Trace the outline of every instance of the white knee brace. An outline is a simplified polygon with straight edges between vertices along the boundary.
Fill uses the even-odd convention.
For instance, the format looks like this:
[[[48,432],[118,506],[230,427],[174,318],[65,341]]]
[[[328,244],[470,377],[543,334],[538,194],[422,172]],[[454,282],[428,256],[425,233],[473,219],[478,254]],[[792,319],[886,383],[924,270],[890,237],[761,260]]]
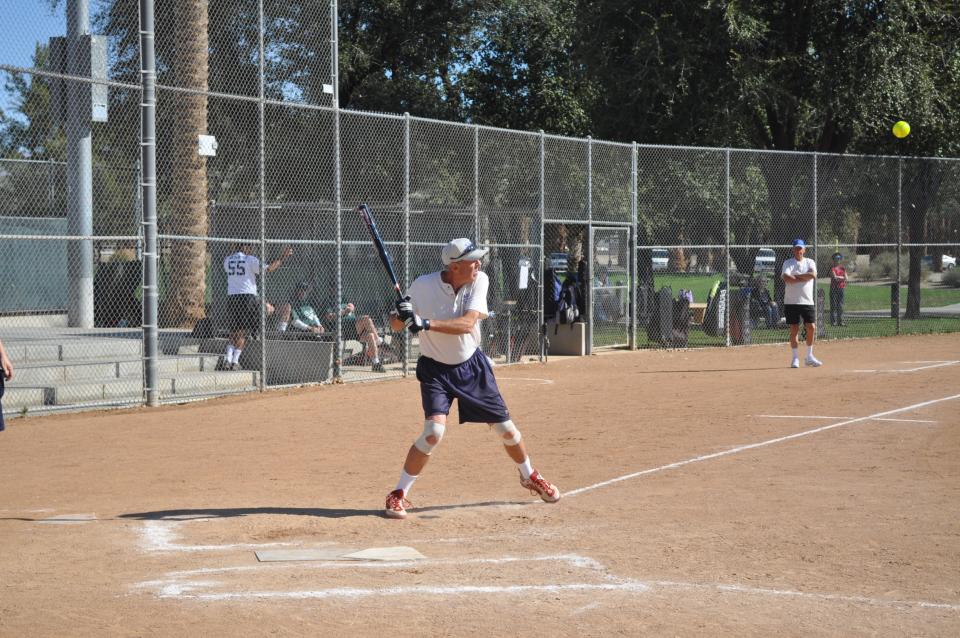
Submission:
[[[521,440],[521,434],[511,419],[506,421],[494,424],[494,427],[497,433],[502,439],[505,446],[514,446],[519,444]]]
[[[434,448],[441,440],[445,431],[445,424],[430,420],[425,420],[424,425],[424,430],[420,437],[415,441],[414,446],[423,453],[429,456]]]

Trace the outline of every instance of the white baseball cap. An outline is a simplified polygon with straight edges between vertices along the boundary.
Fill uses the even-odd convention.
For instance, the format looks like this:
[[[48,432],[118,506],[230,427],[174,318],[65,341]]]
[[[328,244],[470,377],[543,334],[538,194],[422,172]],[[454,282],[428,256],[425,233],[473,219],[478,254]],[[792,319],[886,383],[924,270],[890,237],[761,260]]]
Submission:
[[[465,238],[460,238],[450,241],[442,250],[441,257],[444,265],[448,265],[454,262],[467,261],[475,261],[480,260],[489,252],[489,248],[479,248],[471,239]]]

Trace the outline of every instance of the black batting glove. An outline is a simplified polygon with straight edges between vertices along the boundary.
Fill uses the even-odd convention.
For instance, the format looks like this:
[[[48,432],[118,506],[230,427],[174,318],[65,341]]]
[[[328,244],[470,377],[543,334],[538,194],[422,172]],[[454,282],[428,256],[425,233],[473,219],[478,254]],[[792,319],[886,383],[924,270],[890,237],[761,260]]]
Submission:
[[[403,299],[396,302],[395,306],[398,318],[406,324],[409,325],[409,320],[413,318],[415,315],[409,295]]]
[[[405,322],[408,331],[412,334],[416,334],[423,330],[430,330],[430,323],[428,319],[421,318],[419,315],[414,314],[409,320]]]

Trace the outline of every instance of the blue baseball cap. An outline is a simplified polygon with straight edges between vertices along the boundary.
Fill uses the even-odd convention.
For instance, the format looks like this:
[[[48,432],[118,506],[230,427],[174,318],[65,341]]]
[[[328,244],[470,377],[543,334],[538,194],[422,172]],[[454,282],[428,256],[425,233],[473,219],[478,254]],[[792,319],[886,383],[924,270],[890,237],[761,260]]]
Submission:
[[[793,241],[792,244],[793,247],[805,247],[805,243],[803,239],[798,238]]]

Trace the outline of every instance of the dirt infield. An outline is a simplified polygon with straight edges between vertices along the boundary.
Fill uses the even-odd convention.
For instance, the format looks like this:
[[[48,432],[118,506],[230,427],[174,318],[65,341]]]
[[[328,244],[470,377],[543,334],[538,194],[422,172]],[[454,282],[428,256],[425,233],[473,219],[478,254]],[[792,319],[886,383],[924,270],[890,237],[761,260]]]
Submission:
[[[406,522],[381,518],[383,499],[396,481],[406,449],[423,428],[415,380],[284,391],[177,406],[11,420],[0,438],[0,635],[5,636],[495,636],[725,635],[738,636],[960,636],[960,335],[824,343],[816,349],[824,368],[790,370],[786,346],[693,351],[617,352],[580,359],[497,368],[502,389],[536,466],[567,494],[556,506],[537,503],[518,484],[517,472],[486,425],[452,426],[410,496],[415,508]],[[355,550],[391,546],[412,546],[427,560],[258,562],[255,552],[270,549]]]

